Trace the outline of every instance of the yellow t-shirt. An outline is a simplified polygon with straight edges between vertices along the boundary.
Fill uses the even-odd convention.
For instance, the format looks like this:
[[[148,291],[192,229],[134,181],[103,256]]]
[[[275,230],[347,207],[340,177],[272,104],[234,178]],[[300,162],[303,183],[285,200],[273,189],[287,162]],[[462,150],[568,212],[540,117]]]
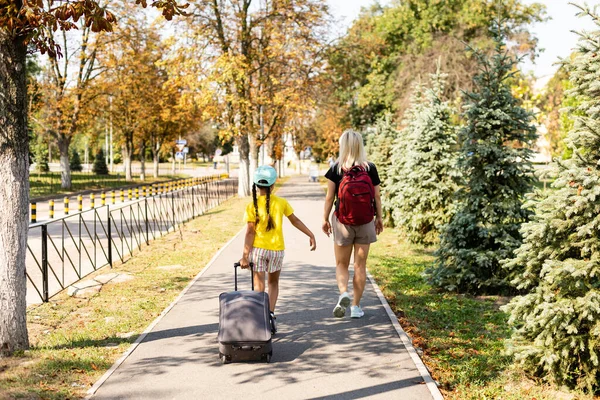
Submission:
[[[285,249],[283,233],[283,216],[289,217],[294,211],[286,199],[276,196],[271,194],[270,199],[270,215],[273,221],[274,226],[270,231],[266,231],[267,224],[266,201],[266,196],[259,196],[257,199],[259,219],[259,223],[256,227],[256,232],[253,247],[277,251]],[[245,222],[255,222],[255,210],[253,202],[247,205],[244,217]]]

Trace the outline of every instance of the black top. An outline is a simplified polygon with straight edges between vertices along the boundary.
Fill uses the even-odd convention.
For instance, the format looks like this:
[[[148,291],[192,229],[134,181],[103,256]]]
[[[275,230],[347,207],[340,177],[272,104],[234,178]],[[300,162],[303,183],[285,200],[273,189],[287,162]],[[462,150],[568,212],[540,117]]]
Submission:
[[[339,192],[339,185],[343,177],[343,175],[338,174],[338,164],[336,163],[326,172],[325,177],[335,183],[336,185],[335,197],[337,198],[338,190]],[[381,182],[377,170],[376,166],[372,163],[369,162],[369,168],[367,172],[371,179],[373,186],[378,186]]]

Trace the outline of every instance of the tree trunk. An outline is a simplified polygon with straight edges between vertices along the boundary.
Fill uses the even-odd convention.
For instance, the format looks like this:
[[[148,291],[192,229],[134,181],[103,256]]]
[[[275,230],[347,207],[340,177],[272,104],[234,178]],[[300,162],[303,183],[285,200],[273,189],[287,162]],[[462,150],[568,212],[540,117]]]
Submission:
[[[132,179],[132,146],[128,143],[127,143],[122,146],[122,154],[124,166],[125,173],[125,177],[126,181],[131,181]]]
[[[141,167],[140,176],[140,180],[143,181],[145,180],[145,157],[146,143],[144,142],[142,142],[140,149],[140,157]]]
[[[296,153],[298,161],[297,164],[297,172],[298,174],[302,174],[301,156],[301,152],[298,152]]]
[[[9,355],[15,351],[27,349],[29,345],[26,321],[26,286],[25,263],[28,232],[29,172],[28,150],[29,142],[27,126],[27,92],[25,67],[26,57],[26,47],[22,38],[11,38],[4,29],[0,29],[0,178],[2,185],[0,192],[0,208],[4,214],[0,226],[0,356]]]
[[[58,145],[60,153],[61,182],[61,188],[67,190],[71,189],[72,184],[71,179],[71,174],[69,157],[70,137],[61,134],[58,139]]]
[[[249,159],[249,149],[248,136],[242,135],[237,138],[239,154],[240,154],[239,170],[238,191],[238,195],[241,197],[246,197],[250,195],[250,173],[249,168],[250,164]]]
[[[153,154],[153,172],[154,178],[158,178],[159,176],[159,155],[160,145],[157,141],[153,146],[152,150]]]
[[[172,175],[174,176],[176,173],[176,166],[175,151],[172,151]]]

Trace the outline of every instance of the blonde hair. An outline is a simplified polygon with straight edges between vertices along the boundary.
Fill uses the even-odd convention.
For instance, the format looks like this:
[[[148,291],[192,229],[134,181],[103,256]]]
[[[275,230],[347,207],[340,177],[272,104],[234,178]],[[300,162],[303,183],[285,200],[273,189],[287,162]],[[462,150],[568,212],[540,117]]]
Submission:
[[[341,176],[343,170],[348,170],[354,166],[362,166],[368,170],[369,168],[369,164],[367,160],[362,138],[361,134],[349,128],[348,130],[344,131],[339,140],[339,157],[337,161],[337,168],[338,172]]]

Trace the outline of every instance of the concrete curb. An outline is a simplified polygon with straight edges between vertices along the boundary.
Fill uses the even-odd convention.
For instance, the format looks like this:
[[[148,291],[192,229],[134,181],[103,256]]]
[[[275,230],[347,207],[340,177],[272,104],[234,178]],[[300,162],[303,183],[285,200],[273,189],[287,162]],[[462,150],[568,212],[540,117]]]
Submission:
[[[443,397],[435,381],[434,381],[427,368],[417,353],[408,334],[403,329],[399,323],[397,318],[383,294],[371,274],[367,270],[367,276],[386,312],[399,337],[402,341],[417,369],[422,377],[434,400],[443,400]]]
[[[234,240],[246,230],[244,226],[239,232],[234,235],[231,239],[218,250],[207,264],[194,278],[169,306],[163,310],[159,316],[149,325],[129,348],[111,367],[87,392],[87,396],[83,399],[88,400],[92,399],[96,392],[102,385],[116,370],[138,346],[145,338],[147,335],[161,320],[177,303],[197,281],[213,264],[220,255]]]

